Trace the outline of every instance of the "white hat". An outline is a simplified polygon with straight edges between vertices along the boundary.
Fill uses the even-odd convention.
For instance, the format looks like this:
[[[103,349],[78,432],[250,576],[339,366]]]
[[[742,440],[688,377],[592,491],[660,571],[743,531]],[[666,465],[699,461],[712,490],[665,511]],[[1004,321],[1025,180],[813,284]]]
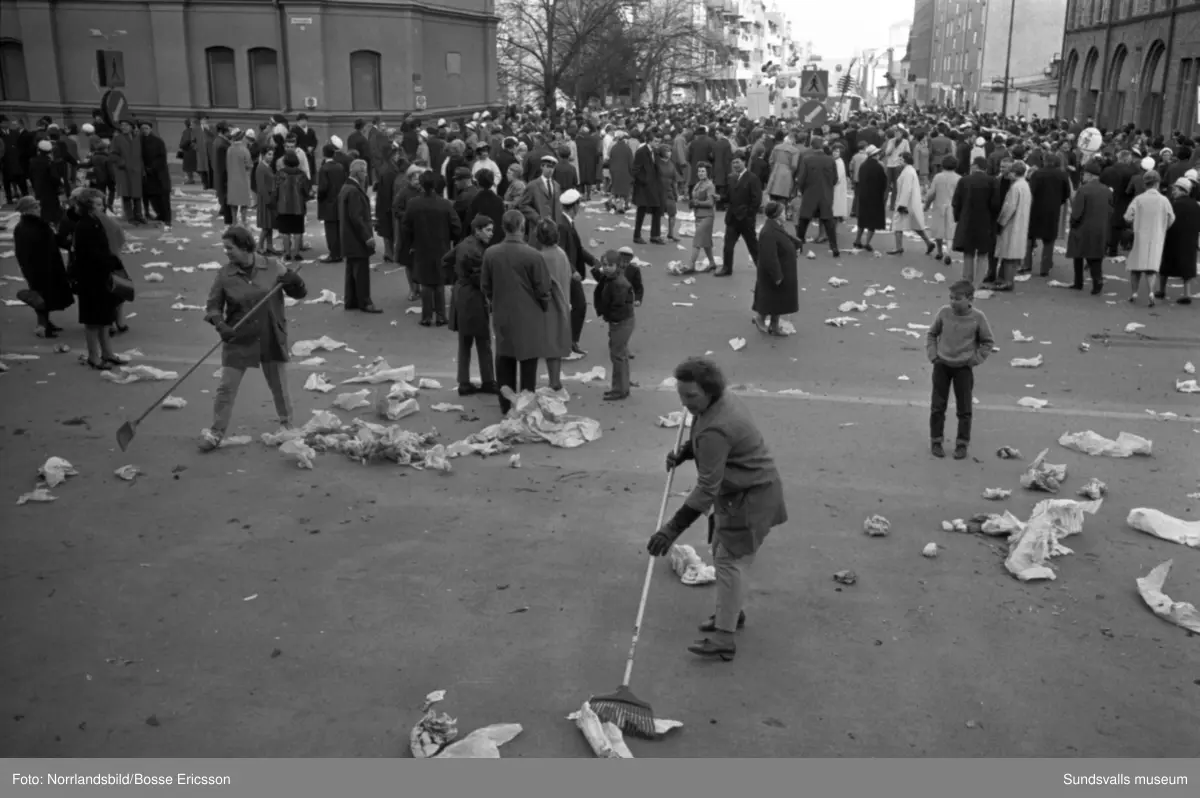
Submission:
[[[439,127],[443,127],[447,125],[447,121],[443,118],[439,118],[437,122],[437,126]]]
[[[490,111],[486,111],[479,117],[482,119],[490,119],[491,117]]]
[[[48,139],[44,139],[38,142],[38,149],[42,151],[48,152],[52,150],[53,146],[52,142]]]
[[[1200,173],[1195,169],[1188,169],[1183,176],[1194,182],[1200,182]]]
[[[982,137],[978,137],[975,141],[975,146],[982,147],[986,145],[986,140]]]
[[[81,127],[81,131],[86,134],[92,134],[96,131],[93,125],[89,123],[84,123]]]
[[[634,252],[631,247],[627,246],[623,246],[618,250],[618,254],[634,256]]]
[[[580,193],[574,189],[570,189],[560,195],[560,203],[564,206],[570,206],[576,204],[581,198]]]
[[[870,143],[866,148],[865,153],[868,157],[872,157],[880,151],[878,147]]]
[[[475,130],[476,126],[475,122],[469,122],[466,124],[466,128],[470,130]]]
[[[1193,190],[1193,182],[1189,179],[1185,177],[1181,177],[1174,182],[1173,186],[1189,193]]]
[[[543,164],[547,164],[547,163],[556,165],[558,163],[558,159],[551,155],[545,155],[539,160]]]
[[[479,112],[475,112],[473,116],[473,120],[477,120],[481,117]]]
[[[1155,167],[1155,162],[1153,158],[1149,156],[1145,156],[1140,163],[1141,168],[1145,171],[1152,171]]]
[[[419,131],[419,136],[421,140],[427,140],[428,136],[428,135],[427,131],[423,129]]]
[[[335,135],[330,137],[329,143],[333,145],[336,149],[340,150],[343,146],[343,141],[337,136]]]

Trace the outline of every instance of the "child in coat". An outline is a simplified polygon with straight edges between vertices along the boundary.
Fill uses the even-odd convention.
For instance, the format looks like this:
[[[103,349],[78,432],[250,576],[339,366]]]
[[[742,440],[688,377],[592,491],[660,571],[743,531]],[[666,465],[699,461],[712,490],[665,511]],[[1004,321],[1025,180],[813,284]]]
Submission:
[[[90,155],[90,171],[89,180],[90,186],[102,192],[105,197],[105,210],[113,211],[116,188],[115,159],[110,150],[110,142],[106,139],[101,139],[96,144],[95,148]]]
[[[602,397],[608,401],[618,401],[626,398],[630,395],[629,344],[635,325],[635,307],[640,305],[643,292],[640,270],[632,262],[632,251],[627,260],[618,251],[608,250],[598,266],[593,268],[592,273],[597,282],[594,298],[594,304],[597,314],[609,324],[609,348],[612,367],[612,388]]]
[[[945,418],[950,390],[954,391],[958,423],[954,459],[966,459],[971,433],[974,375],[973,369],[984,362],[993,350],[995,341],[985,315],[973,307],[974,285],[969,281],[959,281],[950,286],[950,303],[940,309],[927,335],[927,357],[933,365],[930,425],[932,455],[944,458],[943,439]]]

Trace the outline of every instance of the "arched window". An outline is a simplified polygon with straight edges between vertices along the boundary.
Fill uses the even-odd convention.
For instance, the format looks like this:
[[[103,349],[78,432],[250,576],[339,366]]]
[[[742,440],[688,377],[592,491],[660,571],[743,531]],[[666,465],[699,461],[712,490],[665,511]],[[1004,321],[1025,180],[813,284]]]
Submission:
[[[352,109],[356,111],[378,111],[382,109],[381,92],[381,55],[373,51],[361,50],[350,54],[351,89]]]
[[[280,78],[276,51],[269,48],[251,48],[248,53],[251,107],[257,109],[280,110],[282,106],[280,95]]]
[[[209,105],[214,108],[238,108],[238,97],[234,51],[226,47],[211,47],[206,49],[209,87]]]
[[[29,101],[29,91],[22,43],[15,40],[0,40],[0,99],[11,101]]]

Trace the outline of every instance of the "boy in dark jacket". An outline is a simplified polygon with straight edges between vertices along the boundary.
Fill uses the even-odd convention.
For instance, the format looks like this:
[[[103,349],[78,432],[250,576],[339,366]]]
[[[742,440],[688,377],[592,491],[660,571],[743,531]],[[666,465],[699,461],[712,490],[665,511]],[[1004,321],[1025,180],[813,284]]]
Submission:
[[[933,365],[930,426],[932,455],[944,458],[943,439],[945,417],[950,389],[954,391],[958,423],[954,459],[966,459],[970,439],[973,405],[974,367],[982,364],[993,351],[995,342],[986,315],[973,307],[974,287],[970,281],[959,281],[950,286],[950,303],[939,310],[927,335],[927,357]]]
[[[115,160],[109,149],[109,141],[102,139],[97,144],[90,157],[90,185],[105,194],[105,209],[112,212],[115,199],[116,184],[115,175]]]
[[[641,305],[643,286],[639,268],[626,260],[617,251],[609,250],[602,259],[601,264],[592,270],[597,286],[594,296],[594,304],[597,314],[609,324],[609,347],[612,366],[612,388],[602,397],[608,401],[624,400],[630,395],[629,344],[635,325],[635,307]]]

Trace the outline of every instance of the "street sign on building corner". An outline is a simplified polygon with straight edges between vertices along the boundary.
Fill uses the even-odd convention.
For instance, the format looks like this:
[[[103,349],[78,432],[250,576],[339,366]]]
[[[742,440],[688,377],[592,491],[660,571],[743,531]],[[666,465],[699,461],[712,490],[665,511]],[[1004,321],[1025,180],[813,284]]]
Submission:
[[[808,70],[802,73],[801,82],[801,97],[816,99],[823,99],[828,96],[828,70]]]

